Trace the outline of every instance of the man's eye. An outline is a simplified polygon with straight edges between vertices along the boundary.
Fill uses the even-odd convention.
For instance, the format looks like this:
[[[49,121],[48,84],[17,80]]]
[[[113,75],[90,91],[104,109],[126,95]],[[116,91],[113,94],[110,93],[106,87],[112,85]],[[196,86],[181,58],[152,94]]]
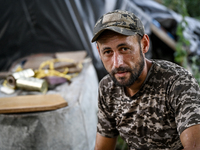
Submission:
[[[122,51],[127,51],[129,49],[127,48],[122,48]]]
[[[109,50],[105,51],[104,50],[104,54],[111,54],[111,51]]]

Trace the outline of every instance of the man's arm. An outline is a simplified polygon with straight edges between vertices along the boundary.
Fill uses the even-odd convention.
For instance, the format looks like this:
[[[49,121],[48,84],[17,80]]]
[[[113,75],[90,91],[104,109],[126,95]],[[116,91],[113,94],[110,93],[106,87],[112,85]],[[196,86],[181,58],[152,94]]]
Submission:
[[[97,132],[96,139],[95,150],[115,150],[116,143],[117,141],[117,137],[113,138],[110,138],[104,137],[98,133]]]
[[[181,133],[180,137],[182,144],[184,148],[183,150],[200,150],[200,125],[196,125],[192,126],[186,129]]]

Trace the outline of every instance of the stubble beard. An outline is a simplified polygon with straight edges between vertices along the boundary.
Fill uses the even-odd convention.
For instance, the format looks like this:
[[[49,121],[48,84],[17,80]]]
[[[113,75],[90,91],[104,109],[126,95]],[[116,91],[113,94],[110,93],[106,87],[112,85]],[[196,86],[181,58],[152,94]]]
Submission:
[[[138,67],[131,69],[133,68],[127,67],[120,67],[113,70],[109,73],[110,76],[116,85],[124,87],[129,87],[134,84],[137,79],[138,79],[142,72],[144,68],[144,57],[142,53],[141,46],[140,47],[140,60],[138,64],[137,63]],[[130,74],[130,76],[127,80],[126,77],[120,77],[118,80],[115,76],[116,73],[120,71],[127,72],[131,73]]]

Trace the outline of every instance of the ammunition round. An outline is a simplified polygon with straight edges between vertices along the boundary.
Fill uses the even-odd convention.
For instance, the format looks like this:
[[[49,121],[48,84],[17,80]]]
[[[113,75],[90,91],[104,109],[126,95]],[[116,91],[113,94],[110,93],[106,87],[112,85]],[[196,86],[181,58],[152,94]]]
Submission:
[[[25,69],[27,70],[23,70],[18,72],[13,73],[12,76],[16,79],[18,79],[22,77],[28,77],[26,78],[31,77],[33,77],[35,74],[33,70],[31,69]]]
[[[8,86],[14,89],[16,86],[16,80],[12,75],[8,75],[6,78]]]
[[[39,91],[43,93],[46,93],[48,89],[48,85],[46,81],[47,80],[35,78],[32,77],[28,78],[23,77],[16,80],[16,86],[19,88],[26,90]]]
[[[22,77],[28,77],[26,78],[31,77],[33,77],[35,74],[33,70],[31,69],[27,69],[22,71],[21,71],[13,73],[13,74],[7,76],[7,78],[6,78],[8,86],[12,87],[10,88],[15,88],[16,86],[16,80]]]

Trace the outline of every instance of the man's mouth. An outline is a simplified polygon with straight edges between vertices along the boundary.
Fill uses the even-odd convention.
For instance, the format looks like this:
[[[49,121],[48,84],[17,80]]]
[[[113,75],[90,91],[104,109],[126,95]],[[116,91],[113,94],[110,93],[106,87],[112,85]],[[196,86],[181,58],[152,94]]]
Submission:
[[[121,67],[119,68],[113,69],[111,73],[111,75],[117,77],[121,78],[126,76],[127,74],[131,72],[131,69],[127,67]]]
[[[123,77],[127,75],[128,72],[124,71],[120,71],[116,73],[115,72],[115,76],[119,77]]]

